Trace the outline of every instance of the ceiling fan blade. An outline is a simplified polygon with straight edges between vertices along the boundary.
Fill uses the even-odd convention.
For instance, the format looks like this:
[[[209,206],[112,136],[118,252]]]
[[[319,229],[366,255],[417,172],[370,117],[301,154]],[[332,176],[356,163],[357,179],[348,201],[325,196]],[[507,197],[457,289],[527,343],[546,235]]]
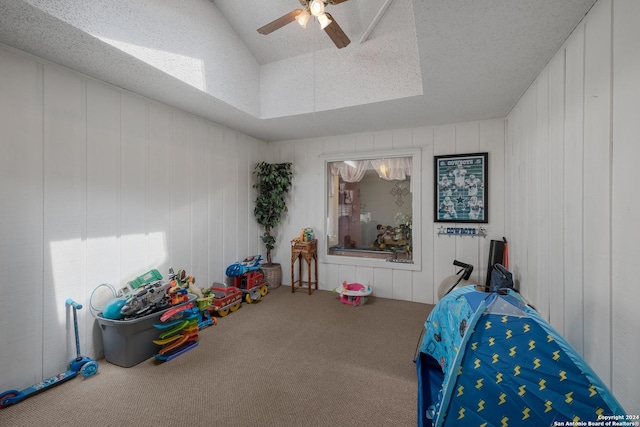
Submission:
[[[342,3],[348,1],[346,0],[325,0],[326,2],[326,3],[334,5]]]
[[[257,30],[261,34],[266,35],[292,22],[296,19],[297,15],[302,12],[302,9],[295,9],[290,12],[275,20],[265,25]]]
[[[343,48],[350,44],[350,40],[348,37],[330,14],[326,13],[329,19],[332,21],[324,30],[335,44],[338,49]]]

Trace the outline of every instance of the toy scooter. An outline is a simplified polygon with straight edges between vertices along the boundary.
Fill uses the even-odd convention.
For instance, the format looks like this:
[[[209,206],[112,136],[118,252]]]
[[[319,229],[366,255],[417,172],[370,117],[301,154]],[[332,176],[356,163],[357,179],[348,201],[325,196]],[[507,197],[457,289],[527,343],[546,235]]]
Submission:
[[[95,374],[98,368],[98,363],[90,358],[86,357],[80,355],[80,350],[77,317],[76,311],[82,308],[82,305],[70,299],[66,299],[65,306],[73,308],[73,313],[75,340],[77,357],[71,361],[68,370],[55,376],[46,379],[21,391],[15,390],[9,390],[0,394],[0,409],[10,406],[49,388],[75,377],[80,372],[85,377],[89,377]]]

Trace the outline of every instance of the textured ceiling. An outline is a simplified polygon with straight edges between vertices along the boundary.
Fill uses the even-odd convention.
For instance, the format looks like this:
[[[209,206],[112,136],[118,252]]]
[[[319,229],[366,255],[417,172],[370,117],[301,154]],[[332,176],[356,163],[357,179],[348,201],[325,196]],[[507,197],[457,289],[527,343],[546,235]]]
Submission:
[[[353,0],[326,7],[351,40],[351,45],[338,50],[313,21],[304,30],[294,22],[266,36],[258,34],[256,29],[300,6],[299,0],[117,0],[0,0],[0,42],[123,88],[160,101],[266,141],[287,140],[504,117],[596,0]]]

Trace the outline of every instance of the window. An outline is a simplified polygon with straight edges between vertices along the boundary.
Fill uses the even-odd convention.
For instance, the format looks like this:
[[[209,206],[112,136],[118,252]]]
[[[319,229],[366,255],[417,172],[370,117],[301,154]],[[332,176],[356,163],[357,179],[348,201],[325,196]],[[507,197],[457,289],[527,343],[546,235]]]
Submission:
[[[375,263],[394,263],[394,268],[402,264],[410,266],[416,257],[416,227],[413,219],[420,204],[414,187],[419,177],[413,172],[421,169],[414,164],[421,159],[416,152],[404,153],[390,152],[383,155],[352,153],[349,157],[327,160],[326,165],[327,187],[327,215],[326,232],[328,257],[339,263],[344,263],[346,257],[357,258],[350,263],[360,264],[357,259]]]

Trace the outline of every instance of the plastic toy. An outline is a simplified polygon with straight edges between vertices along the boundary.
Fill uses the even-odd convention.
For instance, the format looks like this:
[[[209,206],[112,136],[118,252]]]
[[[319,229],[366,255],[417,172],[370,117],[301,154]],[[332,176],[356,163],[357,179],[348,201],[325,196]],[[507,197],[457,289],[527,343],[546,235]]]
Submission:
[[[204,297],[202,289],[195,285],[195,278],[192,276],[187,276],[186,271],[182,269],[175,273],[172,267],[169,270],[169,279],[172,283],[172,286],[179,286],[184,289],[200,298]]]
[[[208,297],[199,298],[198,297],[196,301],[198,309],[198,329],[201,330],[209,326],[217,324],[217,320],[211,317],[210,307],[212,306],[213,296],[206,296]]]
[[[226,272],[227,277],[238,277],[248,272],[252,271],[256,271],[260,269],[261,255],[254,255],[246,258],[241,262],[237,262],[227,267]]]
[[[171,308],[161,315],[160,321],[164,323],[168,320],[174,320],[183,316],[181,313],[186,310],[194,308],[192,304],[188,304],[180,306]]]
[[[126,299],[130,298],[137,289],[147,284],[155,282],[161,281],[163,277],[157,270],[153,269],[137,277],[133,280],[128,282],[125,287],[121,288],[118,292],[118,296]]]
[[[187,290],[179,286],[176,286],[169,288],[168,293],[170,305],[176,305],[188,300],[189,299]],[[174,283],[173,281],[169,283]]]
[[[268,288],[267,283],[260,265],[261,255],[254,255],[248,257],[241,262],[237,262],[226,268],[226,276],[234,278],[234,286],[239,289],[245,295],[244,300],[248,303],[259,300],[268,293]]]
[[[239,289],[244,295],[244,299],[247,303],[251,303],[254,301],[260,300],[262,296],[266,296],[268,292],[268,286],[262,270],[255,270],[246,272],[240,276],[234,278],[235,287]]]
[[[80,350],[77,320],[77,315],[76,311],[83,307],[71,299],[67,299],[64,304],[68,307],[72,307],[73,311],[74,328],[76,349],[76,358],[71,361],[68,370],[57,375],[46,379],[21,391],[15,390],[9,390],[0,394],[0,409],[10,406],[47,389],[73,378],[80,372],[84,377],[89,377],[95,374],[98,369],[98,363],[90,358],[80,355]]]
[[[104,318],[112,320],[118,320],[124,317],[121,312],[122,307],[126,304],[126,300],[119,298],[114,298],[106,303],[101,314]]]
[[[154,356],[157,360],[165,362],[173,359],[196,347],[198,343],[199,319],[199,314],[200,310],[191,304],[189,304],[169,310],[160,317],[161,324],[153,324],[157,328],[165,331],[159,334],[159,339],[152,341],[156,344],[163,347]]]
[[[348,284],[345,280],[342,286],[334,289],[334,293],[335,292],[340,294],[340,301],[344,304],[355,306],[362,305],[366,303],[366,296],[370,295],[372,291],[370,284],[366,286],[359,283],[354,283]]]
[[[243,298],[243,294],[241,290],[235,287],[226,287],[222,284],[218,284],[214,283],[208,291],[213,299],[212,304],[209,308],[210,313],[211,312],[217,313],[218,316],[223,317],[227,315],[230,311],[235,312],[240,306]]]
[[[169,283],[165,282],[156,281],[144,285],[137,290],[132,295],[121,308],[121,313],[125,318],[132,317],[138,317],[156,311],[161,310],[169,306],[169,301],[166,294],[169,287]]]

